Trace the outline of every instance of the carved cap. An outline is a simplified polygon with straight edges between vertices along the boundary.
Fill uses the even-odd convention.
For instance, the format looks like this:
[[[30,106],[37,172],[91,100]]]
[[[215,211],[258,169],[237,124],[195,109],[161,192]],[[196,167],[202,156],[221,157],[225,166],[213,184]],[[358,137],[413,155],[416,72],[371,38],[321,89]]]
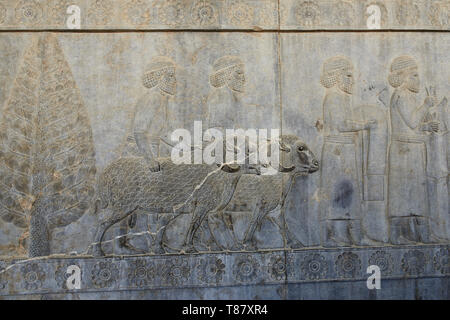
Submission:
[[[337,84],[338,80],[338,75],[345,71],[352,70],[353,66],[349,59],[345,57],[338,56],[327,59],[324,63],[322,68],[322,72],[320,81],[323,86],[327,88],[330,88]]]
[[[396,58],[392,61],[390,69],[390,73],[388,77],[389,82],[392,87],[396,88],[403,84],[405,76],[409,73],[405,71],[412,70],[419,68],[416,62],[413,58],[409,56],[404,55]]]
[[[213,73],[210,77],[210,82],[212,86],[216,87],[220,87],[224,86],[227,82],[235,67],[244,66],[243,62],[239,57],[235,56],[225,56],[218,59],[213,65]]]
[[[170,58],[163,56],[158,56],[153,58],[149,64],[145,68],[142,78],[143,85],[148,88],[153,88],[158,84],[161,77],[167,69],[175,69],[175,64]]]
[[[418,68],[416,61],[411,57],[409,56],[404,55],[396,58],[392,61],[390,71],[393,72],[397,72],[402,70],[414,68]]]

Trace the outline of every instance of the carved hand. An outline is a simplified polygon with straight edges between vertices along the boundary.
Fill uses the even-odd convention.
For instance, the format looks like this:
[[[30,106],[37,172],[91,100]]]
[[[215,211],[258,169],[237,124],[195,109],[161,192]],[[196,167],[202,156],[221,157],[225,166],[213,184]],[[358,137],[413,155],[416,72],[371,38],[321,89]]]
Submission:
[[[366,122],[365,125],[365,129],[375,129],[377,126],[377,120],[370,120]]]

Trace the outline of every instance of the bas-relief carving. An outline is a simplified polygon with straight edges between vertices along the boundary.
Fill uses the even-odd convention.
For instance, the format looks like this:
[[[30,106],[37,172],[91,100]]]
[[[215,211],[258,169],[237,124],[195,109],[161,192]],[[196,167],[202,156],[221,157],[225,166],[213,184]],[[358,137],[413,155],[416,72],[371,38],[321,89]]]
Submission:
[[[106,208],[112,209],[108,218],[99,222],[97,235],[92,241],[93,253],[102,255],[104,234],[109,228],[121,222],[118,245],[127,253],[152,253],[204,251],[258,251],[263,248],[254,236],[271,213],[283,207],[297,175],[306,175],[319,170],[319,164],[309,146],[294,135],[283,135],[281,142],[281,172],[273,176],[249,174],[243,168],[230,166],[175,165],[160,150],[161,144],[169,148],[167,108],[177,89],[177,65],[171,58],[160,56],[150,59],[140,79],[142,94],[136,98],[131,128],[124,138],[122,153],[97,175],[96,193],[94,198],[95,161],[90,123],[74,78],[54,34],[37,35],[25,53],[3,112],[2,168],[9,197],[1,204],[9,210],[2,216],[24,229],[23,249],[28,247],[28,256],[45,256],[51,253],[50,229],[74,222],[90,209],[98,213]],[[411,57],[403,55],[392,60],[386,82],[394,88],[386,110],[374,105],[353,106],[356,69],[349,57],[335,56],[323,60],[321,70],[314,75],[325,92],[321,103],[323,135],[318,187],[321,247],[373,246],[388,242],[394,245],[448,242],[448,165],[447,161],[448,127],[447,98],[438,98],[431,87],[423,105],[415,101],[420,87],[418,63]],[[210,92],[206,100],[208,128],[245,127],[246,119],[240,112],[247,82],[245,63],[239,56],[222,56],[211,65],[209,78]],[[333,268],[319,251],[302,259],[300,279],[356,279],[363,269],[362,256],[350,250],[333,256]],[[181,256],[164,264],[157,273],[151,262],[138,261],[128,278],[133,287],[152,287],[156,281],[175,287],[193,279],[194,269],[192,263]],[[284,279],[289,272],[283,273],[282,257],[275,256],[264,262],[252,254],[237,257],[230,272],[236,283],[256,283],[262,270],[272,270],[267,274],[274,282]],[[97,260],[90,270],[91,286],[98,289],[119,288],[120,265],[113,262]],[[158,216],[155,235],[146,232],[152,248],[138,249],[127,240],[133,235],[137,212]],[[424,275],[431,258],[417,248],[402,254],[401,269],[407,275]],[[217,283],[223,280],[223,259],[195,263],[200,282]],[[22,270],[25,280],[23,290],[38,291],[45,287],[46,277],[40,264],[27,264]],[[283,239],[282,245],[267,247],[273,249],[307,246],[285,219],[282,209],[277,231]],[[27,185],[30,189],[20,189],[19,160],[28,142],[33,146],[29,151],[31,179]],[[183,215],[188,217],[181,233],[182,243],[165,232]],[[369,258],[373,261],[381,261],[385,270],[392,273],[392,257],[384,251],[378,251]],[[368,228],[372,214],[377,217],[375,222],[388,225],[388,233],[382,234]],[[446,250],[434,255],[435,270],[446,270]],[[248,221],[239,227],[234,216],[250,211]],[[214,272],[208,275],[203,264],[214,265]],[[399,199],[391,195],[403,192],[405,196]]]

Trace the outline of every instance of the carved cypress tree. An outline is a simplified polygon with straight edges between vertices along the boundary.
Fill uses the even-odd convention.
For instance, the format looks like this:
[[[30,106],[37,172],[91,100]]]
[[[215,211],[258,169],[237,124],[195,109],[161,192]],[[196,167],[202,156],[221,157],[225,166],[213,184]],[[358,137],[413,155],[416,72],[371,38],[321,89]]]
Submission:
[[[95,163],[95,154],[90,123],[80,94],[68,64],[55,36],[47,32],[34,38],[30,47],[26,50],[8,99],[5,103],[0,124],[0,215],[3,220],[22,228],[29,228],[29,238],[28,249],[30,257],[50,255],[50,235],[53,228],[66,226],[80,218],[91,206],[94,194],[96,168]]]

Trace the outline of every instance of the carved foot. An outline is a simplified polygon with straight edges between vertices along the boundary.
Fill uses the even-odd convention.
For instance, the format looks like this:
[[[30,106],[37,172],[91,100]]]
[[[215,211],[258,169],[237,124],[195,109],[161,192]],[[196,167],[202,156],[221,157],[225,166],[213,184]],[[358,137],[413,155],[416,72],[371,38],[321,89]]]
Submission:
[[[185,253],[197,253],[198,251],[194,246],[193,244],[188,244],[184,245],[181,251]]]

